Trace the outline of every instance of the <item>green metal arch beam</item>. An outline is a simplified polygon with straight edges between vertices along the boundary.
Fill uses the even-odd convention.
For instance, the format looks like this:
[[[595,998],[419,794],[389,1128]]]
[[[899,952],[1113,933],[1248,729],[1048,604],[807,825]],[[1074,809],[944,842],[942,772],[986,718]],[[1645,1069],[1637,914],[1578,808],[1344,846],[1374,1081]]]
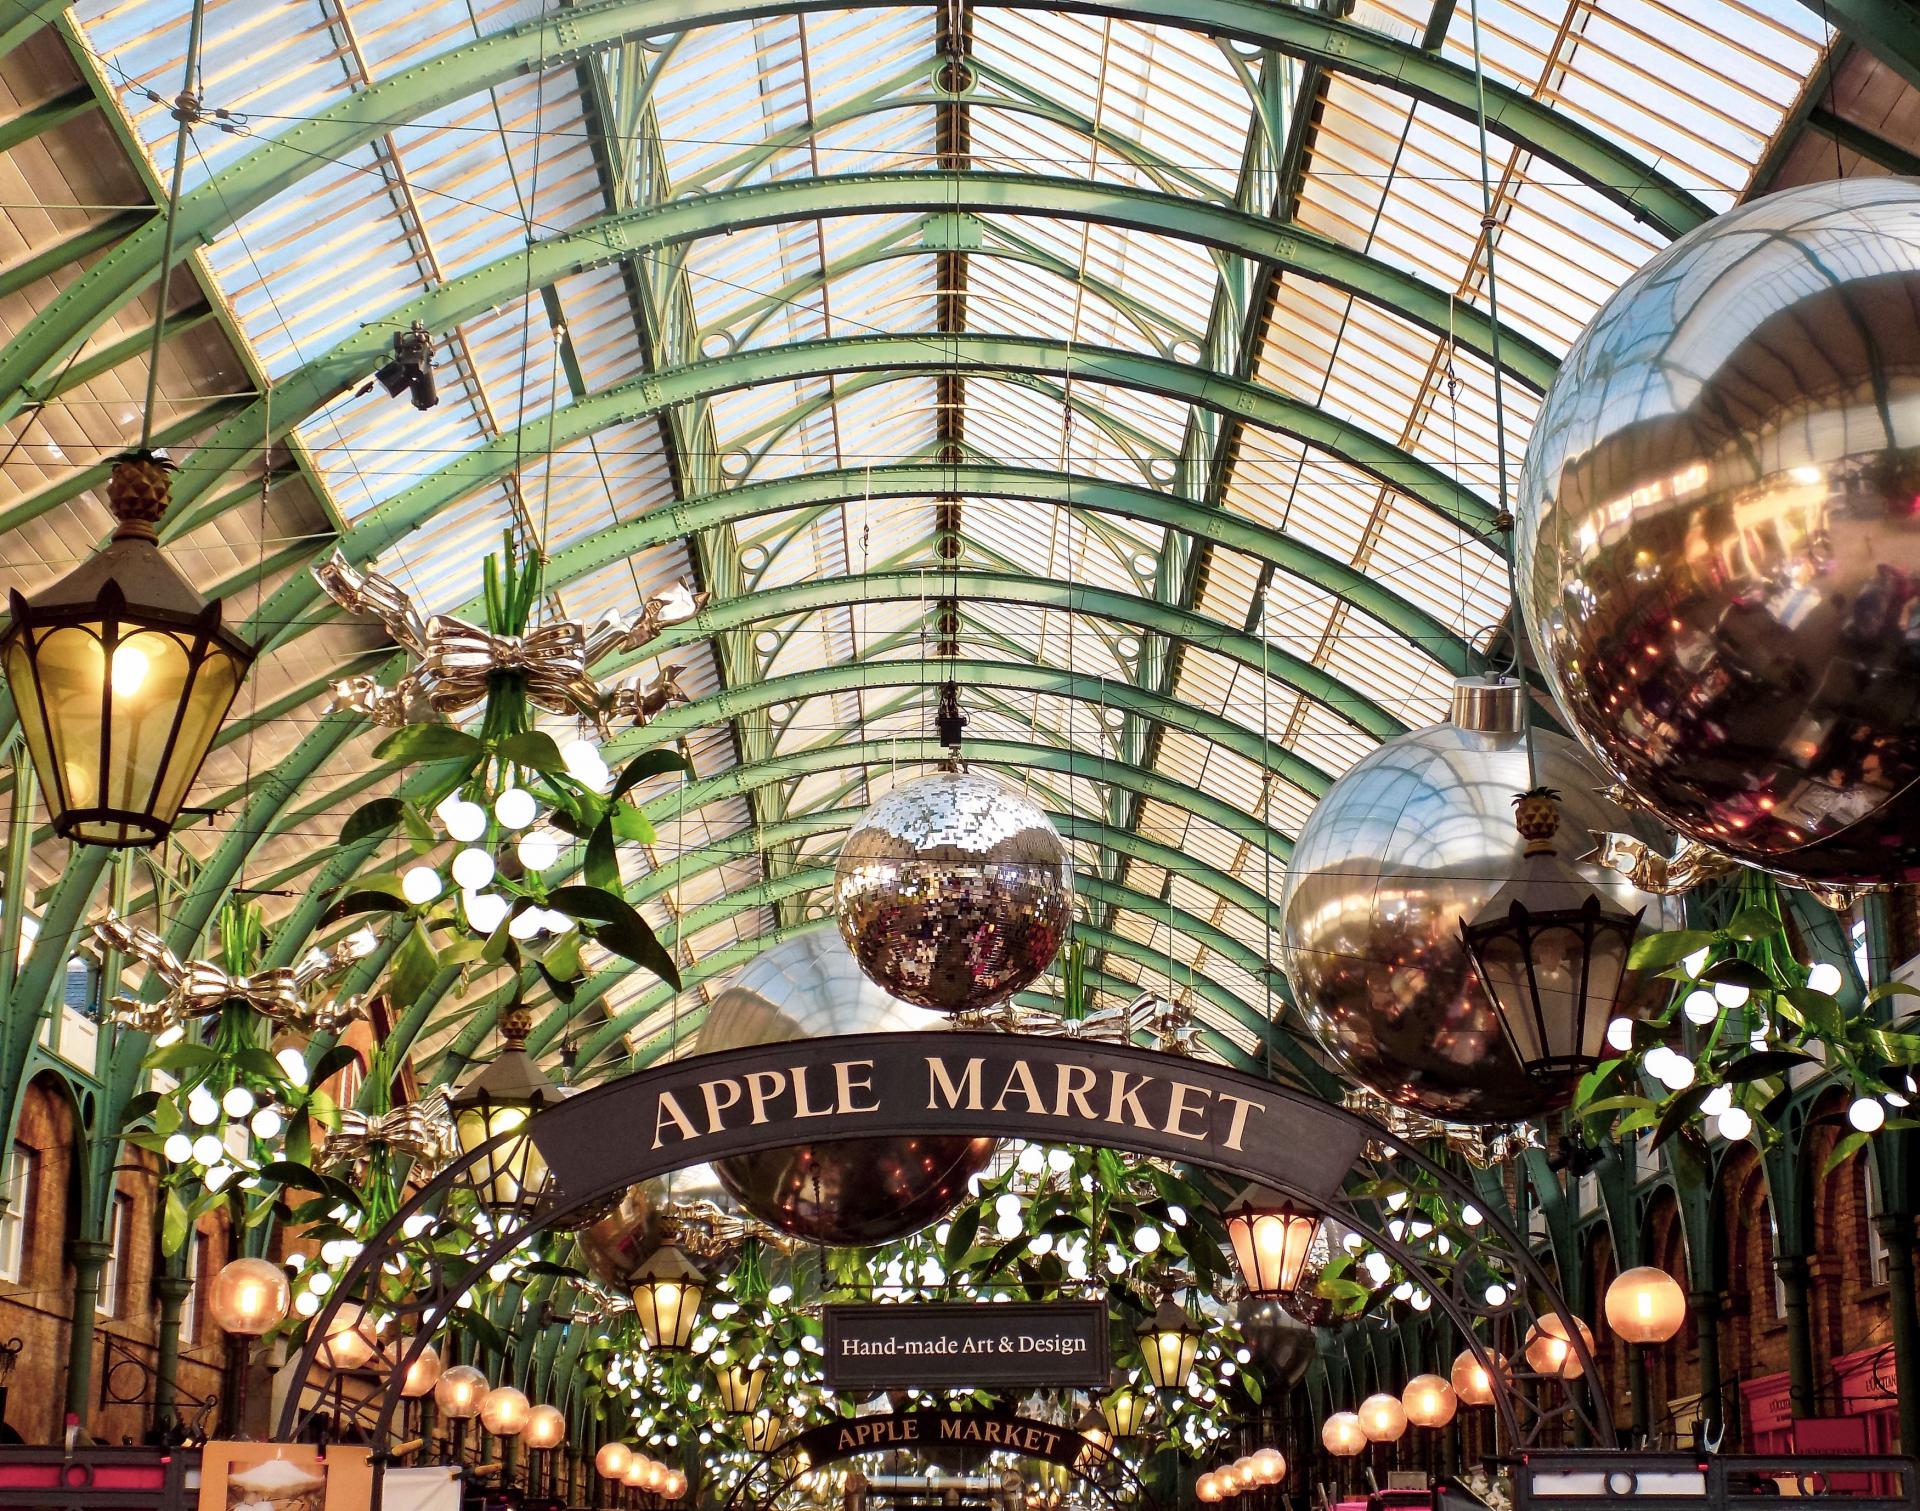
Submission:
[[[173,483],[175,510],[162,535],[170,539],[208,517],[190,507],[227,469],[367,377],[388,352],[392,325],[418,320],[444,331],[520,294],[529,280],[542,287],[577,272],[735,229],[793,220],[883,213],[1000,212],[1095,220],[1201,243],[1345,290],[1459,342],[1488,361],[1496,345],[1493,324],[1482,311],[1441,289],[1310,231],[1232,208],[1136,188],[1043,176],[973,172],[828,176],[720,191],[594,220],[479,268],[404,303],[275,384],[271,406],[257,401],[209,437],[183,464]],[[1531,388],[1544,391],[1558,366],[1554,355],[1510,328],[1502,328],[1497,343],[1508,372]],[[33,516],[31,497],[0,516],[0,529]]]
[[[573,64],[591,52],[650,35],[761,17],[848,8],[891,8],[898,0],[603,0],[476,39],[376,82],[273,138],[183,196],[175,228],[181,250],[197,247],[325,163],[344,157],[390,129],[529,71]],[[1473,71],[1434,52],[1363,26],[1268,0],[1069,0],[1043,8],[1104,15],[1203,33],[1274,50],[1426,101],[1463,118],[1474,118],[1483,94]],[[1521,90],[1490,80],[1483,85],[1486,117],[1491,130],[1553,162],[1668,235],[1678,235],[1709,218],[1703,203],[1654,167]],[[104,319],[157,276],[163,229],[159,215],[78,275],[0,353],[0,421],[17,415],[36,383],[44,382]],[[999,8],[1039,8],[1009,0],[975,0]]]
[[[1263,670],[1383,741],[1405,731],[1407,725],[1365,695],[1314,666],[1206,617],[1132,594],[1019,574],[986,572],[949,573],[930,568],[803,581],[707,605],[696,617],[669,629],[632,656],[606,663],[607,673],[670,655],[675,648],[764,620],[847,605],[949,596],[962,601],[1038,605],[1125,623],[1181,639],[1240,662],[1258,675]],[[861,660],[736,687],[661,713],[639,731],[621,733],[607,746],[609,752],[640,748],[774,702],[813,695],[802,688],[832,691],[942,679],[917,676],[926,663]],[[1179,700],[1116,681],[1069,673],[1077,694],[1172,724],[1206,717]],[[1332,779],[1283,747],[1272,746],[1262,755],[1248,754],[1308,792],[1322,792]],[[995,682],[999,675],[1042,676],[1047,669],[1009,663],[983,663],[965,656],[938,663],[964,682],[980,677],[980,685],[1038,685]],[[1222,741],[1249,735],[1242,725],[1221,720]],[[763,698],[763,689],[788,686],[786,697]],[[901,668],[917,674],[902,680]]]

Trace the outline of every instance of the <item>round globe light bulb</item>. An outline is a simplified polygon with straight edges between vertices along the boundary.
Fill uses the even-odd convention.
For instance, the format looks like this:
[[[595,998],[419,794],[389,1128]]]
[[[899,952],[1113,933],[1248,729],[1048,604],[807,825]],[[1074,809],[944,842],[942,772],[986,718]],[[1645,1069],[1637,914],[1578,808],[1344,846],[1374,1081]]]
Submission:
[[[291,1297],[287,1274],[281,1267],[264,1259],[247,1257],[229,1261],[215,1277],[208,1294],[209,1310],[216,1324],[224,1332],[234,1336],[257,1337],[271,1330],[287,1318]]]
[[[1361,1403],[1357,1413],[1363,1433],[1371,1442],[1395,1442],[1404,1434],[1408,1425],[1407,1414],[1398,1397],[1382,1392],[1370,1396]]]
[[[1861,1097],[1850,1103],[1847,1114],[1848,1123],[1857,1131],[1871,1133],[1881,1128],[1885,1122],[1886,1114],[1884,1105],[1873,1097]]]
[[[1537,1373],[1562,1379],[1578,1378],[1584,1373],[1585,1365],[1579,1352],[1572,1346],[1564,1321],[1558,1313],[1549,1313],[1539,1319],[1528,1333],[1524,1351],[1527,1362]],[[1588,1355],[1593,1352],[1593,1335],[1585,1322],[1575,1318],[1580,1340]]]
[[[514,1437],[520,1435],[526,1427],[531,1410],[527,1397],[515,1387],[503,1385],[488,1391],[481,1404],[480,1417],[486,1431],[498,1437]]]
[[[511,938],[522,941],[530,940],[539,934],[544,926],[544,910],[536,908],[526,908],[513,915],[508,925],[508,933]]]
[[[533,795],[522,788],[508,788],[500,793],[494,804],[494,813],[499,822],[508,830],[521,830],[532,824],[537,814],[537,806]]]
[[[462,902],[469,925],[478,933],[492,934],[506,917],[510,906],[506,898],[497,893],[485,892],[465,892]]]
[[[449,1419],[468,1420],[479,1414],[483,1401],[489,1393],[489,1383],[481,1371],[471,1366],[462,1365],[446,1368],[434,1388],[434,1400],[439,1411]]]
[[[1676,1335],[1684,1324],[1686,1312],[1685,1294],[1673,1277],[1657,1267],[1643,1266],[1625,1270],[1610,1283],[1604,1299],[1604,1313],[1608,1327],[1627,1343],[1641,1345],[1664,1343]]]
[[[1746,1139],[1752,1131],[1752,1118],[1743,1108],[1733,1107],[1717,1116],[1716,1133],[1732,1143]]]
[[[459,851],[453,858],[451,870],[454,881],[464,890],[477,891],[485,887],[493,880],[496,868],[492,856],[485,851],[477,848],[469,848]]]
[[[550,1450],[559,1446],[564,1442],[566,1434],[565,1416],[558,1408],[550,1404],[541,1404],[533,1407],[527,1414],[521,1437],[529,1449]]]
[[[1699,1112],[1706,1117],[1718,1117],[1732,1106],[1732,1089],[1724,1084],[1713,1088],[1700,1103]]]
[[[210,1134],[204,1134],[194,1140],[191,1151],[193,1159],[201,1165],[211,1167],[221,1162],[224,1156],[224,1146],[220,1139]]]
[[[1684,1090],[1693,1084],[1697,1075],[1697,1069],[1693,1061],[1682,1055],[1676,1053],[1669,1056],[1657,1078],[1670,1090]]]
[[[327,1323],[322,1343],[318,1351],[318,1360],[324,1366],[335,1371],[351,1371],[360,1369],[373,1358],[375,1347],[363,1308],[353,1303],[344,1303]]]
[[[1699,1027],[1713,1023],[1719,1017],[1720,1005],[1711,992],[1703,990],[1694,990],[1684,999],[1683,1012],[1689,1022]]]
[[[410,904],[418,906],[430,903],[441,895],[443,885],[440,875],[434,868],[424,865],[417,865],[408,869],[403,875],[401,881],[402,896]]]
[[[163,1146],[163,1155],[172,1165],[183,1165],[193,1159],[194,1140],[183,1133],[176,1133],[168,1136]]]
[[[219,1102],[203,1088],[197,1088],[188,1095],[186,1111],[188,1119],[195,1124],[203,1127],[213,1124],[220,1116]]]
[[[263,1107],[255,1113],[250,1122],[250,1127],[254,1136],[262,1140],[271,1140],[277,1138],[284,1128],[284,1119],[278,1110],[272,1107]]]
[[[443,1372],[443,1365],[436,1349],[427,1344],[409,1364],[401,1388],[402,1397],[409,1399],[419,1399],[435,1391]],[[406,1348],[402,1347],[399,1352],[404,1356]]]
[[[665,1499],[678,1500],[684,1496],[689,1485],[684,1473],[676,1469],[670,1471],[660,1493]]]
[[[442,805],[440,816],[450,837],[457,842],[470,844],[480,839],[487,828],[486,810],[479,805],[462,799],[453,799]]]
[[[538,829],[525,832],[516,842],[516,853],[523,868],[529,872],[542,872],[556,863],[563,849],[562,838],[550,830]]]
[[[1276,1448],[1269,1447],[1258,1450],[1252,1457],[1257,1482],[1262,1485],[1276,1485],[1284,1479],[1286,1472],[1286,1462],[1284,1457]]]
[[[642,1482],[644,1487],[650,1491],[658,1492],[664,1487],[669,1473],[668,1467],[656,1460],[648,1459],[646,1465],[645,1475]]]
[[[1616,1017],[1609,1022],[1606,1033],[1606,1042],[1610,1048],[1623,1053],[1631,1049],[1633,1041],[1634,1029],[1633,1020],[1625,1017]]]
[[[1421,1374],[1409,1380],[1401,1395],[1401,1400],[1408,1422],[1417,1427],[1433,1429],[1447,1425],[1455,1416],[1458,1402],[1455,1390],[1448,1380],[1436,1374]]]
[[[1817,963],[1810,969],[1807,984],[1811,990],[1828,995],[1837,994],[1843,983],[1842,974],[1838,967],[1829,962],[1822,961]]]
[[[1354,1457],[1365,1451],[1369,1441],[1357,1414],[1352,1412],[1338,1412],[1328,1418],[1322,1428],[1322,1442],[1327,1452],[1337,1457]]]
[[[630,1447],[622,1442],[615,1441],[602,1444],[595,1456],[595,1469],[603,1478],[614,1480],[620,1479],[632,1461],[633,1453]]]
[[[1212,1471],[1202,1474],[1196,1482],[1195,1491],[1197,1499],[1204,1503],[1212,1504],[1217,1502],[1223,1498],[1219,1483]]]
[[[1456,1357],[1450,1369],[1450,1379],[1457,1401],[1468,1406],[1487,1406],[1492,1404],[1495,1398],[1494,1382],[1490,1370],[1470,1349],[1463,1349]]]
[[[221,1105],[229,1117],[237,1119],[244,1119],[250,1116],[257,1104],[254,1094],[247,1087],[236,1085],[226,1091],[221,1100]]]

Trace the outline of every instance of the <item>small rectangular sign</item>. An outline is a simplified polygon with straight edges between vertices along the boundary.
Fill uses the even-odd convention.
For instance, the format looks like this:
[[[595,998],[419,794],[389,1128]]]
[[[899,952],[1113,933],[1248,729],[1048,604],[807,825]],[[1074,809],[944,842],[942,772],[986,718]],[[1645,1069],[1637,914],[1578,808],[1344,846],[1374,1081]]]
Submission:
[[[824,1309],[825,1385],[833,1390],[867,1392],[893,1388],[1104,1387],[1108,1378],[1108,1312],[1103,1302],[916,1303],[829,1305]]]

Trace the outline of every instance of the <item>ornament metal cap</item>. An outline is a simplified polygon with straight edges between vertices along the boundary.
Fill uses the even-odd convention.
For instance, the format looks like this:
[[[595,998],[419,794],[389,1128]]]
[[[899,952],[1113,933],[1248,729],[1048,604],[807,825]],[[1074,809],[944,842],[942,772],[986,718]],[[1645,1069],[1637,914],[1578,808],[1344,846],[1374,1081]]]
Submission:
[[[1461,730],[1480,734],[1518,735],[1524,731],[1525,703],[1523,687],[1517,679],[1501,676],[1470,676],[1457,679],[1453,684],[1451,702],[1451,722]]]

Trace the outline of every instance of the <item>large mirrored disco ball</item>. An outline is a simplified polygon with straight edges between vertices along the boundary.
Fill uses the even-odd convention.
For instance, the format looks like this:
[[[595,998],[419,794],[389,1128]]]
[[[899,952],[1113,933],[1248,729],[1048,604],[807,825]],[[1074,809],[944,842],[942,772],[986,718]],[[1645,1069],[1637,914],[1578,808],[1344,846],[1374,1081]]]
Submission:
[[[1920,182],[1890,178],[1826,183],[1781,192],[1730,212],[1680,239],[1624,284],[1570,351],[1539,415],[1522,476],[1516,537],[1524,618],[1568,723],[1626,785],[1680,832],[1754,865],[1822,883],[1920,879],[1920,307]]]
[[[1514,826],[1512,798],[1531,786],[1516,689],[1490,698],[1485,685],[1467,682],[1455,691],[1455,721],[1399,735],[1361,759],[1327,791],[1299,832],[1281,899],[1285,970],[1307,1024],[1344,1073],[1395,1103],[1451,1122],[1508,1122],[1537,1116],[1570,1100],[1578,1072],[1546,1082],[1523,1073],[1464,949],[1460,930],[1517,871],[1523,846]],[[1663,844],[1658,832],[1600,794],[1606,778],[1571,739],[1536,730],[1539,781],[1561,793],[1560,855],[1571,862],[1586,849],[1586,831],[1623,831]],[[1679,904],[1641,892],[1623,877],[1582,865],[1577,871],[1629,912],[1645,909],[1645,930],[1679,925]]]
[[[888,993],[923,1007],[953,1013],[995,1006],[1030,984],[1054,961],[1071,923],[1073,895],[1072,863],[1048,817],[1028,799],[988,776],[964,770],[945,770],[905,783],[882,798],[849,834],[842,847],[836,871],[836,908],[842,934],[862,970]]]
[[[673,1215],[690,1207],[709,1207],[737,1215],[740,1210],[711,1167],[703,1163],[628,1187],[614,1207],[579,1232],[580,1249],[590,1273],[603,1284],[621,1286],[668,1238]]]
[[[940,1219],[966,1194],[968,1179],[988,1166],[995,1141],[951,1135],[924,1135],[904,1138],[866,1138],[798,1145],[786,1149],[730,1157],[713,1165],[720,1183],[755,1217],[807,1241],[845,1247],[866,1246],[904,1237]],[[887,994],[861,972],[845,945],[830,929],[818,929],[779,944],[745,967],[711,1004],[697,1044],[701,1052],[857,1033],[943,1031],[943,1018]]]

